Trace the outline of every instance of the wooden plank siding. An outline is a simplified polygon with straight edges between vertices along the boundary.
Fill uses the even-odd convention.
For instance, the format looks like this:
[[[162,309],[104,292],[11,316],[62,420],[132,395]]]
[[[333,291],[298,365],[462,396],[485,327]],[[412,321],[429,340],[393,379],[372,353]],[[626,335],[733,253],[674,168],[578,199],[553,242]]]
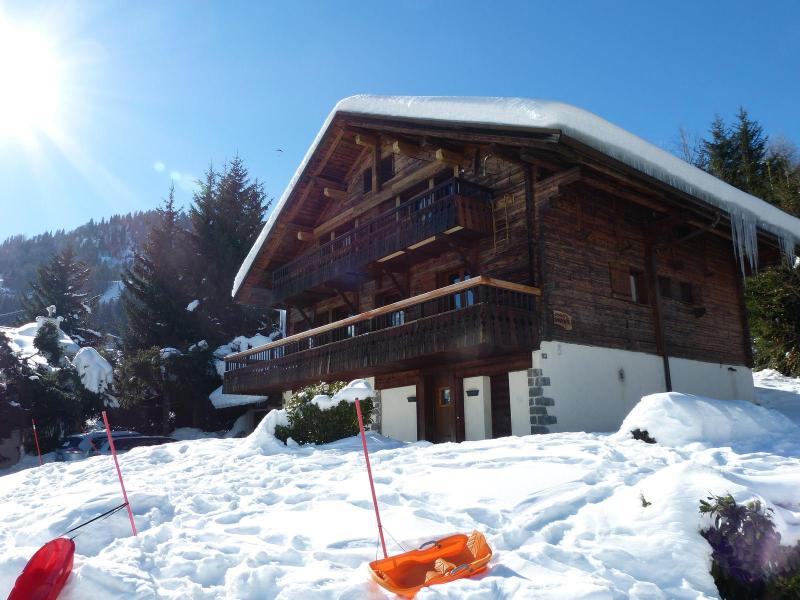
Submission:
[[[576,183],[558,195],[537,204],[536,213],[543,226],[546,283],[543,287],[549,314],[543,316],[549,323],[547,339],[657,354],[652,296],[653,290],[643,289],[647,301],[640,303],[613,295],[610,268],[617,267],[645,273],[645,245],[648,241],[647,224],[653,221],[652,211]],[[737,288],[738,271],[729,241],[708,233],[682,244],[662,249],[658,254],[658,274],[678,284],[690,283],[695,291],[696,300],[690,303],[677,298],[662,298],[666,351],[671,356],[704,361],[748,365],[749,356],[744,342],[743,299]],[[552,311],[560,311],[572,316],[572,329],[568,330],[552,325]]]

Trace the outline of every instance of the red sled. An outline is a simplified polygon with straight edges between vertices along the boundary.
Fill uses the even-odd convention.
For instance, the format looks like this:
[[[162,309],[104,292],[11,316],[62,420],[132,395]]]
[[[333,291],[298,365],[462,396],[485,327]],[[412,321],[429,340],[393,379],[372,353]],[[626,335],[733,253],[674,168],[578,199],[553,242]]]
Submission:
[[[17,579],[14,587],[7,600],[56,600],[66,583],[72,569],[75,549],[75,545],[72,539],[64,538],[57,538],[47,543],[34,554],[27,564],[22,573]]]

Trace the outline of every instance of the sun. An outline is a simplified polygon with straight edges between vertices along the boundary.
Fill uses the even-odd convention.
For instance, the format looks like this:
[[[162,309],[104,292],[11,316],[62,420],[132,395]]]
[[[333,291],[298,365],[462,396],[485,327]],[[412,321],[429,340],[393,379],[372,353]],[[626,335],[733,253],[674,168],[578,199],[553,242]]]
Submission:
[[[46,132],[55,125],[59,106],[59,91],[60,65],[53,47],[41,33],[11,24],[0,17],[0,141],[5,137],[27,138],[38,132]]]

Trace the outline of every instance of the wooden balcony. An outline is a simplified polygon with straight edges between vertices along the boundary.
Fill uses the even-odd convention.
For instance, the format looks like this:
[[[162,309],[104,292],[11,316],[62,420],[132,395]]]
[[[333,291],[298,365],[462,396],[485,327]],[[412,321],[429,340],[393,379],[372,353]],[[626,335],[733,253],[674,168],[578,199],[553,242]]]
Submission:
[[[308,252],[272,272],[273,302],[278,303],[293,300],[303,305],[302,297],[319,291],[325,286],[351,287],[371,263],[384,263],[387,267],[421,252],[422,248],[448,237],[457,238],[473,238],[491,234],[491,192],[485,188],[457,178],[453,178],[360,225],[356,228]]]
[[[260,394],[290,389],[321,380],[344,380],[404,369],[532,350],[538,346],[535,298],[540,292],[535,288],[480,276],[292,336],[225,358],[224,394]]]

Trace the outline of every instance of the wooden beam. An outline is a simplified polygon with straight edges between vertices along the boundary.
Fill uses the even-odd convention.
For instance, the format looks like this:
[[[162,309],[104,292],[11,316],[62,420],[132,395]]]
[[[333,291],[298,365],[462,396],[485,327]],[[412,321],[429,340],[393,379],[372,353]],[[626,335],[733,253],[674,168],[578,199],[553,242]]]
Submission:
[[[543,200],[559,192],[562,185],[568,185],[581,180],[582,174],[581,167],[577,166],[557,173],[556,174],[537,182],[536,191],[534,197],[536,201]],[[529,165],[526,169],[530,169]]]
[[[563,166],[555,162],[543,158],[538,155],[533,153],[528,150],[522,149],[519,153],[521,160],[532,165],[554,172],[558,172],[563,170]]]
[[[380,192],[375,193],[359,204],[333,217],[315,228],[314,233],[316,238],[335,229],[347,221],[369,211],[412,185],[428,179],[447,167],[445,163],[438,161],[433,161],[407,175],[396,180],[391,180],[385,184]]]
[[[298,240],[303,241],[308,241],[313,239],[313,228],[304,226],[296,223],[286,223],[285,228],[285,233],[290,235],[295,232]]]
[[[302,308],[296,305],[287,303],[287,306],[297,311],[308,325],[311,329],[314,325],[313,322]],[[299,335],[301,334],[296,334]]]
[[[407,287],[403,287],[397,279],[394,273],[387,269],[382,270],[389,278],[395,287],[403,298],[408,298],[410,295],[409,289]]]
[[[392,181],[390,186],[391,192],[388,197],[402,191],[406,188],[414,184],[428,179],[436,174],[447,166],[443,161],[432,161],[426,165],[403,177],[396,181]]]
[[[358,313],[357,305],[356,307],[347,297],[344,291],[337,287],[338,288],[334,288],[340,297],[353,315]]]
[[[378,136],[370,134],[364,133],[357,133],[355,137],[355,143],[360,146],[370,147],[374,147],[379,146],[379,140]]]
[[[415,143],[399,139],[392,140],[392,151],[397,154],[401,154],[416,159],[424,159],[428,157],[428,152]]]
[[[379,143],[373,147],[373,162],[372,179],[373,177],[372,187],[374,192],[379,192],[382,186],[382,184],[379,172],[381,159],[381,147]]]
[[[341,201],[345,201],[348,199],[348,195],[346,191],[340,189],[328,187],[323,187],[323,195],[328,198],[335,200]]]
[[[467,158],[463,154],[444,148],[438,148],[435,152],[435,156],[436,160],[442,161],[448,163],[455,164],[459,164],[466,162]]]
[[[478,271],[476,262],[465,250],[463,247],[453,242],[452,238],[444,238],[450,250],[456,252],[460,257],[463,267],[471,274],[475,273]]]
[[[321,187],[325,187],[337,190],[346,191],[347,187],[346,183],[340,181],[317,175],[312,178],[314,183]]]

